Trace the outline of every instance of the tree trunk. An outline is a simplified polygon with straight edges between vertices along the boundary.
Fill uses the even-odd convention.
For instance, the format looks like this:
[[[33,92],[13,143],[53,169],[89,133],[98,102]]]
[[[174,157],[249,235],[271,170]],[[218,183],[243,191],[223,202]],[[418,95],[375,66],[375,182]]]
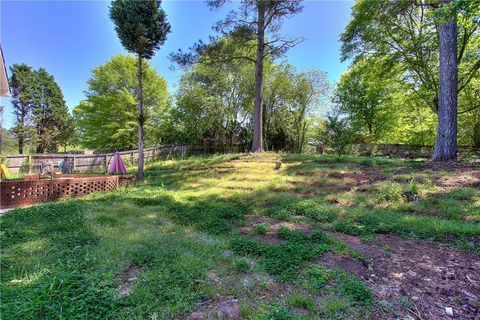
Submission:
[[[299,153],[303,153],[303,147],[305,146],[306,130],[306,121],[303,121],[302,131],[302,135],[301,137]]]
[[[440,82],[437,137],[433,158],[433,161],[449,161],[457,159],[457,98],[458,90],[457,45],[457,28],[455,16],[454,15],[440,25],[439,33],[440,73]],[[441,0],[445,4],[452,0]]]
[[[23,154],[24,144],[24,140],[23,136],[19,136],[18,139],[18,148],[19,154]]]
[[[263,86],[263,69],[265,45],[264,33],[265,17],[266,10],[265,5],[262,1],[259,1],[257,5],[258,14],[257,29],[258,27],[257,42],[257,48],[255,68],[256,69],[255,76],[255,81],[254,124],[253,142],[251,152],[263,152]]]
[[[144,102],[143,94],[142,75],[142,59],[140,55],[138,55],[138,75],[139,95],[138,100],[139,98],[138,105],[138,125],[137,129],[138,143],[138,172],[137,177],[139,181],[144,181],[144,156],[143,152],[144,148],[143,146],[144,136],[143,138],[144,132],[144,128],[143,130],[144,122],[143,106]]]

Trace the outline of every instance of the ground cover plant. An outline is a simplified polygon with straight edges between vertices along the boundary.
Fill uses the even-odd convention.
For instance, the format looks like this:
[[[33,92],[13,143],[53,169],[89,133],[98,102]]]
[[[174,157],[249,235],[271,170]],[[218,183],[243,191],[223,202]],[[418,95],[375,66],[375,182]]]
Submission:
[[[70,200],[13,210],[1,217],[1,314],[4,319],[294,319],[370,319],[403,318],[440,319],[445,317],[445,307],[451,307],[460,319],[475,319],[479,314],[480,278],[477,271],[480,267],[480,172],[473,164],[433,165],[414,160],[265,153],[261,155],[222,155],[158,161],[147,165],[144,184],[104,194],[94,194],[82,199]],[[278,159],[282,161],[281,170],[273,170]]]

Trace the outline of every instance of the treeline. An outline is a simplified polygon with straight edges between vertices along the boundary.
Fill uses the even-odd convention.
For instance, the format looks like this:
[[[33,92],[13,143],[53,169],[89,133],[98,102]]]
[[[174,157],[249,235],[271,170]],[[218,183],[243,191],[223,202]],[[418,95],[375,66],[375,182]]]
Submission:
[[[22,154],[26,145],[34,145],[36,153],[51,152],[55,152],[61,146],[65,147],[69,143],[71,135],[74,131],[74,123],[63,98],[63,93],[52,75],[47,72],[44,68],[35,69],[25,64],[15,64],[10,69],[11,72],[10,83],[12,94],[12,103],[15,119],[15,125],[10,132],[17,142],[18,152]],[[11,139],[2,131],[2,136],[6,136],[1,140],[7,142]]]
[[[184,73],[174,94],[168,94],[166,80],[155,71],[147,61],[143,61],[143,84],[145,125],[145,145],[152,146],[161,143],[204,143],[228,147],[241,144],[248,149],[252,143],[254,84],[254,65],[237,60],[233,60],[221,67],[204,63],[197,64]],[[61,115],[61,119],[73,119],[74,128],[64,140],[62,135],[53,136],[49,149],[36,148],[37,152],[53,152],[66,141],[73,146],[91,149],[114,150],[137,148],[137,59],[130,55],[117,55],[105,63],[93,69],[85,94],[86,98],[73,108],[72,116],[68,115],[66,107],[63,113],[48,113],[52,116]],[[276,64],[269,60],[265,64],[264,106],[263,119],[264,141],[266,149],[302,152],[306,144],[317,137],[321,126],[320,112],[327,109],[331,92],[326,73],[318,70],[299,72],[291,65],[286,63]],[[18,75],[17,67],[13,67],[11,81],[15,101],[23,99],[24,87],[17,87],[14,81]],[[22,127],[24,132],[34,131],[31,122],[21,121],[17,120],[17,126],[10,131],[15,134]],[[19,143],[34,135],[15,135]],[[14,104],[15,111],[21,111],[20,105]]]
[[[336,84],[329,83],[326,72],[319,70],[300,71],[281,59],[288,49],[300,43],[298,39],[286,39],[279,34],[282,19],[294,15],[301,10],[300,2],[283,0],[271,3],[243,1],[238,10],[214,26],[220,35],[211,38],[209,43],[197,43],[187,52],[180,51],[171,55],[171,60],[185,70],[174,93],[167,92],[167,82],[147,62],[151,55],[143,58],[133,49],[126,48],[137,56],[118,55],[93,70],[85,93],[86,99],[73,108],[73,113],[69,116],[60,88],[44,69],[35,70],[25,65],[16,65],[11,68],[11,82],[16,125],[10,132],[18,142],[19,151],[25,143],[35,141],[37,152],[57,150],[61,146],[72,145],[84,148],[117,150],[136,148],[142,138],[147,146],[163,143],[205,143],[220,146],[242,145],[251,150],[281,150],[291,152],[304,152],[307,145],[332,148],[341,154],[349,143],[395,143],[431,146],[436,143],[437,133],[446,134],[438,125],[442,98],[440,79],[440,31],[447,24],[456,28],[455,36],[458,46],[442,49],[456,51],[458,108],[447,120],[455,125],[454,139],[461,145],[480,147],[480,40],[478,0],[466,1],[461,0],[441,5],[435,2],[357,1],[352,9],[352,18],[340,38],[342,59],[351,61],[351,65]],[[157,1],[154,6],[145,10],[165,24],[164,16]],[[135,39],[122,39],[133,24],[128,22],[125,33],[118,33],[123,42],[135,45]],[[260,16],[276,24],[260,25],[256,19]],[[139,123],[145,135],[139,139]],[[138,108],[141,104],[143,113],[139,117]],[[265,46],[259,57],[258,47]],[[160,39],[163,44],[165,29]]]

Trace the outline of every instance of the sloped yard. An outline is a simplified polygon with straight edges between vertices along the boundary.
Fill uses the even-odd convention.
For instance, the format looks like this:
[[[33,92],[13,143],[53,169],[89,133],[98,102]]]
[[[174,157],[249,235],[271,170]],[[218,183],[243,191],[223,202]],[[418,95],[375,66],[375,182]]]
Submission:
[[[414,161],[348,157],[278,155],[269,153],[262,155],[230,155],[163,161],[148,166],[146,185],[105,194],[95,194],[80,200],[72,200],[11,211],[2,217],[1,312],[4,319],[313,319],[447,319],[446,308],[452,308],[454,317],[460,319],[478,319],[480,315],[480,175],[477,167],[467,164],[444,167],[437,167]],[[281,170],[274,170],[276,160],[282,160]]]

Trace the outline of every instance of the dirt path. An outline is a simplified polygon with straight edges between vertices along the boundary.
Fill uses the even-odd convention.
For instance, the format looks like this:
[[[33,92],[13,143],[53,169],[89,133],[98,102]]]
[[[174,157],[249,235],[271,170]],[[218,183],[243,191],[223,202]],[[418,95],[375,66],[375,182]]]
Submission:
[[[365,242],[357,237],[339,233],[330,232],[329,235],[342,241],[352,248],[362,253],[368,262],[364,264],[351,258],[328,254],[323,256],[319,261],[323,265],[342,268],[351,273],[365,280],[374,293],[377,299],[398,310],[403,315],[407,314],[416,319],[451,319],[446,313],[446,307],[452,307],[455,319],[480,319],[480,257],[473,254],[461,252],[437,243],[431,243],[423,241],[411,242],[394,235],[377,235],[374,242]]]

